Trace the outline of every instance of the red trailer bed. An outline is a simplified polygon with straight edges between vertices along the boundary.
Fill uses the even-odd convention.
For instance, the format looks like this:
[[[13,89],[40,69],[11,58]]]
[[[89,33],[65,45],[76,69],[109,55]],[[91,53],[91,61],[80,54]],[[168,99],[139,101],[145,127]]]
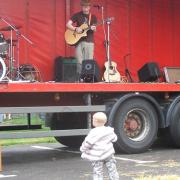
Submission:
[[[39,93],[44,92],[74,92],[72,93],[79,92],[180,92],[180,84],[157,83],[106,83],[50,83],[46,82],[48,83],[9,83],[5,84],[5,83],[0,85],[0,93],[5,93],[3,92],[10,93],[17,93],[24,92],[22,93],[31,92]]]

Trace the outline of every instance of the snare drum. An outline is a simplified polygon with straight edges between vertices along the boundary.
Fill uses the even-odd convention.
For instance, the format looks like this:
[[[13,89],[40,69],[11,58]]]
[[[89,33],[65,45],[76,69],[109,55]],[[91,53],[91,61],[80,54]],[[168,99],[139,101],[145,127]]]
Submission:
[[[8,44],[5,39],[4,35],[1,33],[0,34],[0,57],[5,58],[7,56],[8,52],[8,46],[9,48]]]

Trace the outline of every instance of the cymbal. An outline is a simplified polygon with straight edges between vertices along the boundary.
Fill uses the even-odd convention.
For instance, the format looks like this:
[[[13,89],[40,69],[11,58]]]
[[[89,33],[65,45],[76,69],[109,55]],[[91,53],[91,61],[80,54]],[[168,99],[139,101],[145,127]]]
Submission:
[[[8,26],[0,28],[0,31],[7,31],[14,30],[11,26]],[[18,25],[20,26],[13,26],[14,28],[19,29],[23,26]]]

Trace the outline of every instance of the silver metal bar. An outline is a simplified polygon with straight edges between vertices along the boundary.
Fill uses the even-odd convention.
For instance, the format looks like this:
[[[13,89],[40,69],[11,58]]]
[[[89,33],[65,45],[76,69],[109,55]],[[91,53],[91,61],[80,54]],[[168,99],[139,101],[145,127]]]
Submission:
[[[34,113],[43,112],[47,113],[64,112],[62,113],[69,112],[90,112],[105,111],[105,105],[94,105],[90,106],[47,106],[29,107],[0,107],[0,113]]]
[[[87,115],[87,128],[90,129],[91,129],[91,122],[92,116],[91,118],[91,114],[90,111]],[[92,104],[91,99],[91,95],[89,92],[87,95],[87,105],[90,106],[91,106],[91,102]]]
[[[89,129],[75,129],[71,130],[60,130],[44,131],[36,131],[20,132],[15,132],[11,133],[13,132],[5,133],[0,133],[0,139],[12,139],[29,138],[36,138],[45,137],[66,136],[74,136],[87,135],[89,131]]]

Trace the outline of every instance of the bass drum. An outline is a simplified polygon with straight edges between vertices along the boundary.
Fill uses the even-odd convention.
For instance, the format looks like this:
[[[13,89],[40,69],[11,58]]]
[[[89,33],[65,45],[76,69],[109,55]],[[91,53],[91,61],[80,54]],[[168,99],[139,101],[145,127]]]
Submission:
[[[6,74],[6,65],[3,59],[0,57],[0,81],[2,81]]]
[[[30,64],[22,64],[21,66],[20,64],[19,70],[21,79],[24,80],[36,81],[41,82],[42,80],[40,72],[37,68],[37,67],[34,66]]]

